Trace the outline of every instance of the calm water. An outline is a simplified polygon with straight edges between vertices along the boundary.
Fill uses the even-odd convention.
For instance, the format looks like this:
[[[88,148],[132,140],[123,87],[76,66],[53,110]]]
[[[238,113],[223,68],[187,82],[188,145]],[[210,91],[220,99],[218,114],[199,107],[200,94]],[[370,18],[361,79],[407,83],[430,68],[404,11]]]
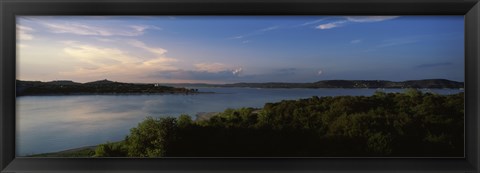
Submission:
[[[312,96],[365,95],[372,95],[376,89],[266,89],[244,88],[199,88],[199,91],[214,92],[217,94],[179,95],[89,95],[67,96],[23,96],[17,98],[17,132],[16,136],[17,156],[22,156],[41,153],[52,152],[92,145],[106,142],[123,140],[128,133],[130,128],[134,127],[147,116],[159,117],[164,116],[178,116],[182,114],[189,114],[193,119],[198,112],[220,112],[227,108],[254,107],[261,108],[266,102],[275,102],[288,99],[308,98]],[[460,90],[440,89],[432,89],[431,91],[441,94],[452,94],[460,92]],[[386,92],[402,92],[402,89],[387,89]]]

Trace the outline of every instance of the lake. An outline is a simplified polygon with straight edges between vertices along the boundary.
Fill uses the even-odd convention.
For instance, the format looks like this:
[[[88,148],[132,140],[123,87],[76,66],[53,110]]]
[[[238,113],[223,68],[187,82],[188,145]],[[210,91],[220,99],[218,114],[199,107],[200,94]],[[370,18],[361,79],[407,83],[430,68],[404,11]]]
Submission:
[[[266,102],[277,102],[283,100],[293,100],[315,96],[338,96],[342,95],[367,96],[372,95],[377,89],[268,89],[246,88],[198,88],[200,92],[215,92],[215,94],[173,95],[77,95],[55,96],[27,96],[17,97],[16,108],[17,113],[16,130],[16,155],[20,156],[59,151],[86,146],[96,145],[102,143],[123,140],[128,133],[130,128],[134,127],[146,117],[150,116],[154,117],[171,116],[177,117],[182,114],[189,114],[194,120],[196,114],[204,112],[220,112],[228,108],[235,108],[248,107],[261,108]],[[430,91],[440,94],[453,94],[464,91],[456,89],[430,89]],[[385,92],[402,92],[402,89],[385,89]]]

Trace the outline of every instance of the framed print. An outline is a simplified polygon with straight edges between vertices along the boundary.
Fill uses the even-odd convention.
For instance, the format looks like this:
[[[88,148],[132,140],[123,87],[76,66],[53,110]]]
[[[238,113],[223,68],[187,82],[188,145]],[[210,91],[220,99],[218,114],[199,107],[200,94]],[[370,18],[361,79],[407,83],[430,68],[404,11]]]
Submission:
[[[226,172],[245,171],[347,171],[476,171],[478,167],[478,23],[478,1],[392,1],[385,2],[278,1],[210,2],[184,1],[173,2],[153,1],[123,1],[101,2],[77,1],[56,2],[2,1],[2,108],[1,167],[4,172],[95,171],[222,171]]]

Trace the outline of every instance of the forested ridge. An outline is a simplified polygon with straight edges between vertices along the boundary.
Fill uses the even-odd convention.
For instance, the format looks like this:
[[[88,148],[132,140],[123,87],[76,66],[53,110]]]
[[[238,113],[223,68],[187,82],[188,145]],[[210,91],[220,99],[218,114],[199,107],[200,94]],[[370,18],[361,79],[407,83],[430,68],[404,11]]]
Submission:
[[[202,87],[236,87],[259,88],[435,88],[439,89],[444,88],[459,89],[464,87],[464,83],[445,79],[425,79],[421,80],[392,81],[382,80],[325,80],[308,83],[295,83],[275,82],[253,83],[248,83],[244,82],[240,83],[224,84],[204,84],[200,83],[192,84],[164,84],[171,86],[179,86]]]
[[[213,84],[179,84],[127,83],[105,80],[82,83],[75,82],[68,80],[62,80],[46,82],[36,81],[26,81],[16,80],[16,96],[33,95],[58,95],[81,94],[159,94],[167,93],[171,94],[178,93],[182,94],[201,93],[196,89],[188,89],[184,86],[195,87],[238,87],[261,88],[438,88],[450,88],[459,89],[463,88],[464,83],[442,79],[411,80],[399,82],[380,80],[327,80],[310,83],[286,83],[278,82],[256,83]]]
[[[408,89],[402,93],[391,93],[377,92],[371,96],[359,96],[313,97],[305,99],[293,100],[286,100],[275,103],[267,103],[261,108],[251,108],[229,109],[208,118],[193,120],[189,115],[182,115],[178,118],[168,117],[155,118],[149,117],[130,130],[130,134],[126,136],[124,141],[99,145],[95,152],[95,157],[279,157],[367,157],[371,156],[424,157],[463,157],[464,141],[464,93],[449,95],[439,95],[431,93],[423,93],[415,89]]]
[[[148,84],[126,83],[106,80],[102,80],[84,83],[79,83],[71,81],[66,80],[58,81],[42,82],[38,81],[24,81],[16,80],[16,96],[33,95],[58,95],[81,94],[183,94],[198,93],[198,90],[194,89],[178,88],[168,86],[164,86],[157,84]]]

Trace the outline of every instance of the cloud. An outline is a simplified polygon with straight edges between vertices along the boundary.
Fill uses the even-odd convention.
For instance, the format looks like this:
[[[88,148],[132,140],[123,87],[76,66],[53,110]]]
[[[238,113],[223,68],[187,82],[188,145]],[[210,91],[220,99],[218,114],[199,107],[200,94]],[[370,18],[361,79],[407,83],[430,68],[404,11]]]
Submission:
[[[16,45],[20,48],[26,48],[31,46],[24,44],[23,44],[18,44]]]
[[[94,39],[102,42],[113,42],[116,40],[104,38],[96,38]]]
[[[175,80],[195,82],[213,82],[220,83],[226,81],[232,80],[238,78],[238,75],[236,75],[229,70],[213,72],[204,71],[186,70],[173,70],[171,71],[161,71],[155,72],[150,75],[150,77],[159,78],[161,78]]]
[[[439,63],[431,63],[421,64],[414,67],[419,68],[432,68],[436,67],[449,66],[454,64],[450,62],[441,62]]]
[[[194,70],[181,73],[184,74],[188,72],[188,73],[190,77],[200,77],[199,80],[205,80],[220,79],[220,77],[228,77],[224,79],[236,76],[240,76],[243,72],[243,68],[240,67],[236,68],[229,67],[229,66],[222,63],[199,63],[194,65],[197,68]],[[191,80],[195,79],[197,78],[193,78]]]
[[[67,23],[61,24],[49,23],[45,23],[45,25],[49,28],[51,32],[56,33],[68,33],[80,35],[92,35],[109,36],[113,35],[113,34],[104,28],[95,27],[77,23]]]
[[[162,48],[148,47],[150,46],[148,46],[144,43],[140,41],[136,40],[132,40],[128,42],[130,43],[129,44],[135,47],[141,48],[145,50],[154,54],[156,54],[160,56],[161,56],[167,52],[168,51]]]
[[[63,51],[66,57],[71,58],[79,62],[73,67],[71,71],[64,71],[59,74],[66,78],[95,80],[96,79],[112,78],[125,79],[134,81],[139,77],[153,72],[179,70],[170,63],[177,62],[176,59],[163,56],[156,55],[148,57],[140,57],[129,52],[114,48],[104,47],[93,45],[70,41],[65,41]],[[143,44],[147,48],[151,48],[148,46]]]
[[[415,43],[419,41],[418,39],[406,38],[404,39],[396,39],[388,40],[384,41],[384,43],[377,45],[376,48],[382,48],[396,46],[408,44]]]
[[[241,39],[245,37],[246,36],[240,35],[239,36],[235,36],[229,38],[231,39]]]
[[[244,38],[253,36],[258,35],[265,34],[263,33],[267,32],[281,28],[278,26],[270,26],[272,27],[268,27],[260,29],[257,30],[252,32],[240,35],[230,37],[229,39],[242,39]]]
[[[136,36],[144,34],[145,30],[150,29],[161,29],[155,26],[145,25],[138,25],[118,26],[112,27],[114,26],[99,26],[84,24],[76,22],[42,22],[42,24],[48,28],[50,32],[57,33],[64,33],[80,35],[84,35],[107,36]]]
[[[416,43],[422,41],[422,40],[427,37],[421,36],[416,36],[412,37],[408,37],[392,39],[383,40],[382,42],[370,48],[365,50],[364,52],[369,52],[379,50],[377,49],[392,47],[399,46],[403,45]]]
[[[198,71],[213,72],[213,73],[222,71],[226,71],[228,69],[226,65],[221,63],[197,63],[199,64],[195,64],[195,66]]]
[[[368,22],[379,22],[394,19],[400,17],[398,16],[348,16],[346,17],[345,17],[348,21],[361,23]]]
[[[362,40],[358,39],[350,41],[351,44],[356,44],[362,42]]]
[[[319,69],[321,70],[318,70],[317,75],[319,76],[323,74],[323,70]]]
[[[224,72],[228,72],[234,75],[234,76],[238,76],[243,72],[243,68],[239,67],[237,68],[233,68],[229,66],[222,63],[199,63],[194,65],[196,67],[196,71],[202,72],[215,73]]]
[[[397,16],[346,16],[339,20],[335,21],[324,24],[321,24],[314,28],[323,30],[326,29],[330,29],[339,27],[345,25],[349,23],[366,23],[379,22],[394,19],[399,17]],[[324,20],[319,20],[319,22],[322,21]]]
[[[160,29],[162,28],[150,25],[132,25],[128,27],[132,28],[138,32],[143,32],[148,29],[162,30]]]
[[[305,26],[315,24],[321,22],[325,20],[330,19],[329,17],[325,18],[312,21],[306,22],[298,26]]]
[[[175,63],[179,61],[178,59],[166,57],[167,50],[162,48],[149,45],[137,40],[128,40],[121,43],[132,48],[125,48],[120,49],[115,47],[101,46],[74,41],[66,41],[62,42],[64,46],[62,57],[69,58],[73,61],[72,66],[59,73],[55,76],[66,79],[73,79],[79,81],[89,81],[101,79],[136,82],[150,82],[154,81],[163,82],[204,82],[221,83],[227,81],[232,81],[238,79],[243,72],[243,68],[230,66],[219,62],[192,64],[194,68],[186,69],[180,69]],[[129,52],[133,48],[139,50],[144,50],[153,54],[141,56],[137,51]]]
[[[134,58],[129,56],[124,52],[118,49],[110,48],[104,48],[96,46],[85,44],[80,44],[76,42],[64,42],[68,46],[63,49],[64,53],[65,53],[71,57],[76,58],[81,61],[86,62],[92,65],[98,66],[115,64],[116,63],[134,62]]]
[[[31,40],[35,37],[28,32],[32,32],[35,30],[29,27],[17,24],[16,26],[17,34],[17,35],[20,40]]]
[[[233,75],[237,76],[242,75],[240,74],[244,71],[243,70],[242,68],[236,68],[238,69],[234,69],[232,72]]]
[[[258,30],[261,32],[271,31],[280,28],[277,26],[272,26],[270,27],[265,28]]]
[[[341,26],[348,21],[343,20],[342,21],[338,21],[329,23],[323,24],[317,26],[316,29],[320,29],[322,30],[336,28]]]

